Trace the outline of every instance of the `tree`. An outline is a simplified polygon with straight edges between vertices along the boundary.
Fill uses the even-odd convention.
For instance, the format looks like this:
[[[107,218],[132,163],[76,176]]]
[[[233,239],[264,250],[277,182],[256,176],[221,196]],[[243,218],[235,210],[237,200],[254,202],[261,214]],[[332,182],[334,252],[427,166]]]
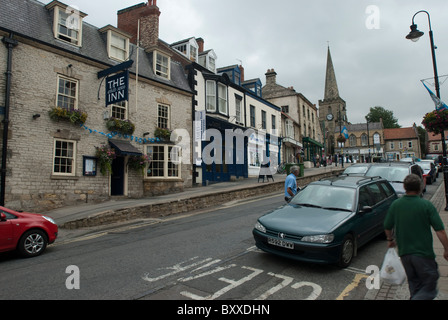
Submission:
[[[402,127],[398,124],[398,119],[394,117],[393,112],[394,111],[387,110],[384,108],[380,106],[376,106],[372,108],[370,108],[370,112],[367,114],[366,118],[368,122],[380,122],[380,118],[382,118],[384,128],[386,129],[393,128],[398,128]]]

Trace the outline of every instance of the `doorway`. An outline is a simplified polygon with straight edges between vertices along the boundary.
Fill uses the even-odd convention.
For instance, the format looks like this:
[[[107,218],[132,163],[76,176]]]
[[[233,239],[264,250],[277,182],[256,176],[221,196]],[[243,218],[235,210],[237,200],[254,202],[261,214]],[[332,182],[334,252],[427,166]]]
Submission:
[[[125,172],[125,157],[119,156],[118,156],[113,160],[112,164],[111,187],[111,196],[123,196],[124,194]]]

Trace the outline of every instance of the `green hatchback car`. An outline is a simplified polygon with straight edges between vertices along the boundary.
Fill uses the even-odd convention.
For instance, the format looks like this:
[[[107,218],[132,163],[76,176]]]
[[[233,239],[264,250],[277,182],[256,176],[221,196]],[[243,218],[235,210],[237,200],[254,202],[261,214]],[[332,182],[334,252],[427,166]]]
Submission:
[[[351,176],[339,176],[310,183],[295,196],[289,204],[259,218],[253,230],[253,234],[257,247],[266,252],[293,259],[310,262],[336,264],[342,267],[348,267],[357,253],[357,249],[379,235],[384,232],[383,223],[389,207],[397,197],[394,189],[387,180],[379,177]]]

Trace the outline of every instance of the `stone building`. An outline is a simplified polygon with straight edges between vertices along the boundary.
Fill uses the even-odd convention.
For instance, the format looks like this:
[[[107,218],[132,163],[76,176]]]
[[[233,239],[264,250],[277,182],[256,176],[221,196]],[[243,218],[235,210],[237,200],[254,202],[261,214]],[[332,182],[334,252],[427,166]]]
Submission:
[[[427,155],[434,155],[443,156],[443,150],[441,134],[439,134],[435,135],[435,134],[431,132],[427,132],[427,145],[426,149],[424,153]],[[448,131],[445,131],[445,137],[448,137]]]
[[[384,158],[384,150],[385,142],[383,125],[382,121],[375,123],[370,123],[348,124],[346,126],[349,137],[344,144],[343,152],[347,159],[353,162],[371,162],[380,161],[380,159]],[[339,128],[336,128],[334,134],[335,136],[339,135]],[[334,145],[335,150],[339,150],[339,145]]]
[[[416,125],[404,128],[384,129],[385,149],[385,153],[387,161],[398,161],[403,158],[422,158],[422,153],[420,141]]]
[[[174,143],[155,136],[157,132],[167,132],[181,128],[191,135],[192,121],[191,102],[193,97],[182,66],[190,63],[158,38],[158,21],[160,12],[154,0],[118,12],[118,29],[110,25],[98,28],[82,21],[87,13],[79,12],[59,1],[53,1],[46,5],[34,0],[1,0],[0,5],[0,73],[1,107],[4,131],[1,148],[5,161],[1,164],[5,175],[2,179],[4,204],[14,209],[41,211],[72,204],[106,200],[113,196],[140,197],[182,190],[192,185],[191,158],[181,163],[175,160]],[[128,100],[106,105],[106,88],[111,89],[116,84],[121,86],[128,79]],[[97,148],[102,146],[115,152],[116,156],[112,163],[112,174],[101,175]],[[110,83],[104,78],[118,73],[124,62],[130,78],[121,78]],[[137,10],[140,18],[140,45],[136,45],[138,20],[125,18]],[[145,154],[151,162],[142,168],[137,161]]]
[[[274,69],[269,69],[266,74],[266,84],[262,90],[264,98],[277,106],[281,107],[282,113],[282,162],[298,162],[297,154],[302,154],[306,167],[311,167],[312,159],[317,155],[322,155],[323,142],[321,137],[323,137],[318,117],[318,112],[315,104],[311,102],[302,94],[295,91],[293,87],[285,87],[278,84],[276,78],[277,74]]]

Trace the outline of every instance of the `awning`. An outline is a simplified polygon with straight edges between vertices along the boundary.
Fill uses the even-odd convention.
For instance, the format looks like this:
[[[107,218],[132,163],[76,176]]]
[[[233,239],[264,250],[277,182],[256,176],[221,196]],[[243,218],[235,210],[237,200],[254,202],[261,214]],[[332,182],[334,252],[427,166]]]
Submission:
[[[139,150],[132,145],[129,141],[119,140],[109,140],[109,142],[110,146],[116,150],[118,155],[126,155],[141,156],[142,154]]]

